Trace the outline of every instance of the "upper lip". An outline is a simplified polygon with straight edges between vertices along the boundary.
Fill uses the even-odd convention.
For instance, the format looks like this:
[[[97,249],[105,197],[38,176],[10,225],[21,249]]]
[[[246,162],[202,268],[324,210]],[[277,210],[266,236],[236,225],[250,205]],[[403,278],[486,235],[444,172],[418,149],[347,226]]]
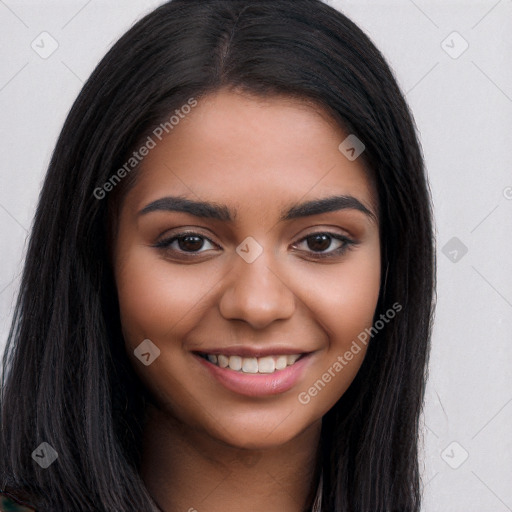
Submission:
[[[280,346],[266,347],[234,346],[222,348],[207,348],[199,350],[194,350],[194,352],[203,354],[222,355],[230,356],[253,357],[258,358],[267,356],[286,355],[305,354],[311,352],[292,347]]]

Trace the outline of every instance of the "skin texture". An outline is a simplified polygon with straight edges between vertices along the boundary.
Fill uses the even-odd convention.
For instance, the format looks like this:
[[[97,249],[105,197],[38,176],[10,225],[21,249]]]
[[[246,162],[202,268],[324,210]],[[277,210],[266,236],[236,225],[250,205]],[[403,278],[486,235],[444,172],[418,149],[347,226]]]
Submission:
[[[280,222],[281,211],[296,204],[333,195],[352,195],[377,216],[376,195],[360,158],[350,162],[337,148],[348,135],[318,107],[290,97],[262,98],[225,89],[204,98],[143,160],[136,183],[123,200],[113,257],[126,348],[141,379],[151,391],[159,407],[151,407],[143,439],[144,453],[141,475],[162,510],[261,511],[302,512],[315,489],[314,470],[322,417],[349,387],[364,358],[365,346],[305,405],[298,400],[299,393],[306,391],[347,351],[360,332],[371,327],[380,286],[380,247],[378,221],[352,208]],[[265,397],[250,397],[228,389],[212,376],[193,352],[235,346],[268,347],[297,347],[297,353],[312,352],[297,383],[288,391]],[[153,201],[170,195],[223,204],[238,213],[233,222],[195,217],[181,212],[156,211],[140,215],[140,210]],[[343,244],[334,238],[315,244],[315,232],[343,235],[357,242],[340,255],[315,260],[315,250],[332,254]],[[134,349],[147,338],[160,348],[160,355],[147,367],[134,356]],[[249,236],[263,248],[262,255],[249,264],[235,250]],[[185,231],[207,238],[159,248],[153,245]]]

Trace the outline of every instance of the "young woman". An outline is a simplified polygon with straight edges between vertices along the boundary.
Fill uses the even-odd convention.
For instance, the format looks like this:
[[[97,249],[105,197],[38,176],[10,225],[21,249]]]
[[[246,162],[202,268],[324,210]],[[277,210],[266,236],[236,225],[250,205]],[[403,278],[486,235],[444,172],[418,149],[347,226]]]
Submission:
[[[434,300],[434,248],[430,194],[412,117],[386,62],[368,38],[342,14],[318,0],[175,0],[161,6],[132,27],[107,54],[87,82],[69,114],[53,154],[36,213],[20,293],[4,359],[0,480],[5,502],[45,511],[303,511],[419,512],[418,425],[423,399]]]

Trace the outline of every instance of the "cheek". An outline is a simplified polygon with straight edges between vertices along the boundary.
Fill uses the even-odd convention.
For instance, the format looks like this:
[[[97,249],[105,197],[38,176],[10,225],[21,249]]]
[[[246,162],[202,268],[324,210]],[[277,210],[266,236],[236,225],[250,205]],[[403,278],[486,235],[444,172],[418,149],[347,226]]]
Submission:
[[[364,329],[371,329],[380,289],[380,254],[377,243],[372,250],[356,252],[341,265],[325,269],[310,282],[313,285],[308,288],[309,303],[315,307],[312,312],[327,337],[321,356],[311,370],[310,377],[304,385],[298,398],[301,404],[311,407],[310,412],[315,416],[322,416],[335,404],[348,388],[359,371],[366,353],[368,339]]]
[[[179,334],[196,309],[201,307],[201,303],[214,283],[210,284],[205,275],[194,270],[194,265],[174,265],[163,259],[150,256],[147,247],[130,251],[127,257],[118,263],[116,277],[122,326],[126,341],[132,346],[146,338],[162,339]]]
[[[343,264],[328,266],[322,269],[309,280],[308,293],[310,304],[314,306],[314,312],[316,319],[324,328],[330,338],[330,344],[334,347],[341,349],[366,328],[371,326],[379,295],[381,278],[379,244],[376,242],[362,251],[353,251],[347,258]]]
[[[341,336],[344,340],[350,332],[350,338],[356,335],[365,328],[371,326],[378,299],[380,287],[380,259],[375,262],[371,254],[359,259],[353,266],[345,268],[341,277],[331,291],[333,295],[333,305],[330,309],[332,313],[329,318],[335,331],[345,335]]]

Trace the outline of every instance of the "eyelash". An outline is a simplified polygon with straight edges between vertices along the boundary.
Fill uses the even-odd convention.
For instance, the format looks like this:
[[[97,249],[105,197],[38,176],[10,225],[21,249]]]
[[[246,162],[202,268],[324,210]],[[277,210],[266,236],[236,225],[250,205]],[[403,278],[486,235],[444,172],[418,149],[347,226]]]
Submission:
[[[323,259],[339,257],[343,255],[359,243],[345,236],[334,233],[324,231],[320,231],[309,234],[297,242],[294,246],[306,241],[310,238],[320,235],[326,235],[332,239],[337,240],[344,243],[339,248],[327,253],[328,252],[309,252],[309,255],[313,258],[318,260]],[[167,252],[176,252],[189,258],[193,258],[202,253],[191,251],[190,252],[170,249],[170,245],[177,240],[190,236],[194,236],[206,240],[212,244],[217,245],[207,237],[195,232],[183,232],[174,235],[170,238],[165,239],[158,242],[153,246],[156,248],[161,249]]]

